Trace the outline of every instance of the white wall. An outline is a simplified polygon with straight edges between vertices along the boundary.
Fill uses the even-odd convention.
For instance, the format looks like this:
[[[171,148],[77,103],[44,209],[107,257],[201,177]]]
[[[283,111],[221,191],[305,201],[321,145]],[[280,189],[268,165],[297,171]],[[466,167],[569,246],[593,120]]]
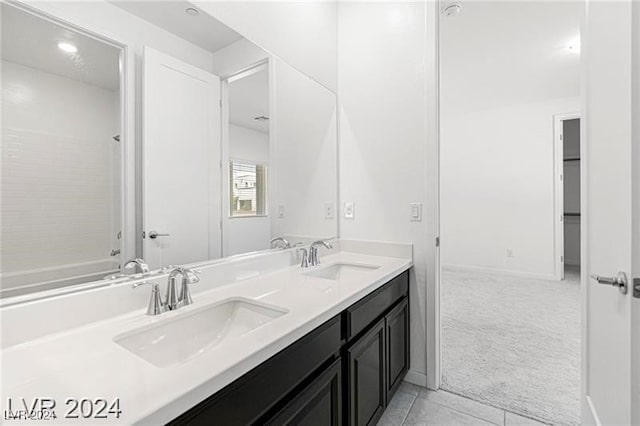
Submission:
[[[553,114],[579,111],[579,98],[567,98],[534,103],[508,106],[458,115],[454,111],[442,109],[441,118],[441,202],[442,264],[447,265],[458,265],[510,271],[552,277],[554,272],[554,207]],[[513,257],[507,257],[507,249],[513,250]]]
[[[2,273],[28,272],[35,269],[67,266],[72,264],[97,262],[96,272],[102,270],[101,261],[108,259],[111,249],[119,247],[116,234],[120,229],[119,211],[113,206],[119,206],[120,188],[120,145],[111,138],[119,132],[119,93],[7,61],[2,61],[2,212]]]
[[[223,216],[223,256],[227,256],[266,249],[270,248],[271,230],[270,217],[241,217],[229,218],[229,211],[224,211]],[[237,159],[269,165],[269,135],[237,125],[229,124],[229,159],[224,160]],[[229,198],[229,177],[227,172],[223,177],[223,192]],[[228,206],[228,202],[223,204]],[[267,213],[271,215],[272,211]]]
[[[311,236],[315,238],[333,238],[337,236],[337,217],[325,218],[323,206],[327,203],[333,203],[334,211],[337,200],[337,142],[336,97],[334,93],[305,76],[281,60],[276,58],[274,62],[275,91],[271,114],[273,118],[273,134],[271,147],[272,183],[271,211],[273,235],[300,236]],[[279,205],[284,205],[285,217],[279,217]]]
[[[199,7],[261,47],[280,57],[293,66],[334,91],[337,90],[337,1],[296,1],[286,2],[216,1],[214,2],[197,2]]]
[[[408,378],[417,383],[426,384],[425,322],[427,238],[425,222],[410,222],[409,202],[426,202],[427,186],[427,51],[425,27],[425,5],[421,3],[368,3],[345,2],[339,4],[339,95],[341,104],[340,127],[340,202],[355,202],[355,220],[341,219],[341,238],[404,242],[414,243],[414,266],[411,276],[411,369]]]

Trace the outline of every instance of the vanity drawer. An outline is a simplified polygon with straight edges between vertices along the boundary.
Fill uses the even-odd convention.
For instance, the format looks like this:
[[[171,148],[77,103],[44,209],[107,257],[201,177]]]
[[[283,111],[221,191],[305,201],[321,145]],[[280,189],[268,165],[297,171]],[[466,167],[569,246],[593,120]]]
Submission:
[[[245,425],[254,423],[272,407],[299,385],[328,360],[338,356],[341,344],[341,329],[340,316],[338,315],[292,345],[263,363],[240,378],[170,423],[172,425]]]
[[[350,307],[345,311],[345,336],[347,341],[357,335],[371,324],[396,302],[408,293],[409,275],[409,271],[405,271],[371,294],[367,296]]]

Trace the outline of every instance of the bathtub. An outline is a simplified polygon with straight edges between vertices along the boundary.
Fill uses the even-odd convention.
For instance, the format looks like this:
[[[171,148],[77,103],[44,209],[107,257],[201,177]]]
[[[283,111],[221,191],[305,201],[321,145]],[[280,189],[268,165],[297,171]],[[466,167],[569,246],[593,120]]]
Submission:
[[[93,261],[31,270],[25,270],[7,273],[0,273],[0,299],[23,295],[31,293],[57,289],[95,281],[100,281],[106,276],[119,273],[120,265],[119,260],[112,258],[94,260]]]

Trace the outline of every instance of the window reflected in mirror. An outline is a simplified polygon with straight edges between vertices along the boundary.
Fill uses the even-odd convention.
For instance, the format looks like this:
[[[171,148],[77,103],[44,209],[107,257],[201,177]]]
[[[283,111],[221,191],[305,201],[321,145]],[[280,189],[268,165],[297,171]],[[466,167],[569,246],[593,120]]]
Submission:
[[[240,217],[263,216],[267,215],[266,206],[267,179],[266,166],[258,164],[251,164],[235,161],[230,161],[230,183],[231,181],[230,193],[231,197],[230,202],[231,209],[230,214],[233,217]]]

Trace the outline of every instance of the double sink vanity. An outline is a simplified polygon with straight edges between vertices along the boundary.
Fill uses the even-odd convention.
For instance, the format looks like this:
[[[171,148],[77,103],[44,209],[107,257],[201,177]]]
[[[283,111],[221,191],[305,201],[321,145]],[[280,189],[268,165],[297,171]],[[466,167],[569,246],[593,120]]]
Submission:
[[[108,287],[47,299],[48,309],[61,310],[90,300],[102,309],[101,317],[77,318],[75,324],[31,331],[32,338],[3,348],[3,395],[28,399],[46,395],[59,402],[71,395],[119,400],[122,413],[113,423],[140,424],[375,424],[409,368],[408,271],[412,265],[411,245],[335,240],[332,250],[322,249],[319,265],[302,268],[295,249],[245,255],[213,262],[188,265],[189,270],[198,271],[199,282],[191,285],[193,303],[151,316],[146,305],[148,295],[131,288],[146,280],[167,287],[168,273],[126,280]],[[136,309],[115,315],[109,306],[125,297],[136,298]],[[3,319],[21,318],[31,325],[24,305],[6,306]]]
[[[0,406],[9,425],[46,421],[50,424],[272,424],[375,425],[409,368],[409,273],[413,260],[411,244],[355,241],[341,238],[339,220],[354,219],[352,198],[349,213],[339,197],[337,85],[301,71],[295,58],[269,51],[251,34],[242,34],[247,5],[231,2],[141,1],[41,2],[19,0],[0,3],[2,36],[2,86],[10,96],[2,96],[2,137],[8,143],[2,151],[0,310],[1,343]],[[331,5],[314,4],[313,19],[332,19]],[[359,222],[359,234],[379,236]]]

